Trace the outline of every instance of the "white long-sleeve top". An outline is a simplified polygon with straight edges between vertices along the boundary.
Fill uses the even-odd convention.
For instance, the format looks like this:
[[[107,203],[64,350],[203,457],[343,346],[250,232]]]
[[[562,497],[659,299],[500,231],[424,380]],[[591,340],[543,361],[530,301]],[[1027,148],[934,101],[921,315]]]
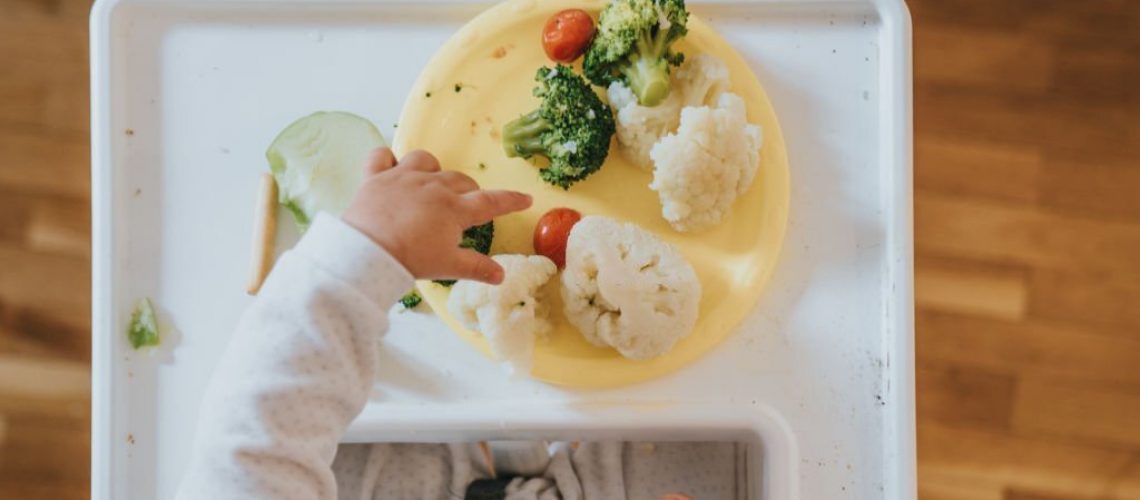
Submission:
[[[177,496],[178,500],[281,499],[329,500],[334,499],[430,500],[462,498],[468,482],[488,475],[486,464],[474,444],[398,444],[344,445],[338,449],[339,438],[366,403],[377,371],[377,342],[388,329],[388,309],[412,284],[412,277],[402,265],[367,237],[333,216],[319,215],[300,242],[281,258],[238,325],[202,401],[193,455]],[[747,482],[739,474],[744,451],[733,443],[647,445],[632,443],[586,443],[576,449],[536,444],[496,448],[498,471],[535,476],[530,481],[517,480],[506,497],[511,500],[653,500],[668,491],[685,491],[698,500],[738,500]]]
[[[330,468],[340,437],[365,404],[377,371],[376,341],[388,330],[387,310],[413,283],[412,277],[403,266],[371,240],[337,218],[320,214],[295,248],[282,255],[254,301],[241,320],[205,394],[201,408],[193,456],[177,498],[220,500],[241,498],[336,499],[336,481]]]

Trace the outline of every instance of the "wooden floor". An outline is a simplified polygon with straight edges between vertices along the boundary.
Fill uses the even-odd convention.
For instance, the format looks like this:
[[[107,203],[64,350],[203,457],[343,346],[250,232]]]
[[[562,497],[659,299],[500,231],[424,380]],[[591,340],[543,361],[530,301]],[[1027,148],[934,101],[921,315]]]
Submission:
[[[1140,0],[912,0],[915,27],[917,295],[920,492],[923,500],[1140,499]],[[0,277],[0,498],[61,500],[88,496],[89,349],[88,115],[86,29],[89,0],[0,0]]]

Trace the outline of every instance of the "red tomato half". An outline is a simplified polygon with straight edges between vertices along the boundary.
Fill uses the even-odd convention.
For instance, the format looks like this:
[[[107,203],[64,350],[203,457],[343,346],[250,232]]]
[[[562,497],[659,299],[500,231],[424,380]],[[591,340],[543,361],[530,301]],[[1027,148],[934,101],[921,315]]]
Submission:
[[[543,48],[550,59],[557,62],[570,63],[583,54],[587,48],[595,33],[595,28],[593,20],[588,13],[579,9],[567,9],[557,13],[548,20],[544,28],[542,38]]]
[[[533,245],[536,253],[551,259],[560,270],[565,267],[566,248],[568,237],[572,228],[581,218],[581,214],[573,209],[565,208],[555,208],[544,214],[536,224],[533,241]]]

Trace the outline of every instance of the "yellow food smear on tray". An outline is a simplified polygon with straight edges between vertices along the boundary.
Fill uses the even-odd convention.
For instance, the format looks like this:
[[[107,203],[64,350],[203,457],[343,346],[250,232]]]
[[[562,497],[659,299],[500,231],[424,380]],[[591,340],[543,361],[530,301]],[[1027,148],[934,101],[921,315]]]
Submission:
[[[565,8],[582,8],[596,17],[606,2],[599,0],[510,0],[488,9],[459,30],[433,57],[408,95],[394,146],[398,154],[424,148],[437,156],[445,169],[459,170],[473,177],[482,187],[519,190],[534,195],[534,206],[526,211],[497,219],[492,253],[533,253],[531,239],[537,218],[553,207],[571,207],[586,215],[603,215],[636,223],[676,245],[695,268],[703,286],[699,319],[693,332],[666,355],[649,361],[629,361],[611,349],[592,346],[562,316],[557,277],[548,285],[554,329],[549,338],[537,341],[532,378],[553,384],[579,388],[607,388],[650,380],[677,370],[700,358],[730,336],[755,307],[775,267],[785,231],[789,201],[789,176],[785,146],[772,104],[746,61],[699,16],[699,9],[689,16],[689,34],[673,47],[687,55],[709,53],[725,62],[731,74],[731,90],[746,100],[749,122],[762,126],[763,140],[761,162],[755,183],[734,205],[730,216],[712,230],[693,234],[676,233],[662,217],[658,195],[648,187],[653,175],[625,161],[615,143],[602,170],[565,191],[540,181],[534,161],[506,157],[501,146],[500,128],[507,122],[537,107],[538,101],[531,93],[537,68],[554,65],[544,54],[540,41],[542,27],[549,16]],[[483,337],[463,327],[446,309],[448,289],[428,282],[418,284],[426,301],[449,327],[489,357],[491,353]],[[595,88],[604,99],[604,89]]]

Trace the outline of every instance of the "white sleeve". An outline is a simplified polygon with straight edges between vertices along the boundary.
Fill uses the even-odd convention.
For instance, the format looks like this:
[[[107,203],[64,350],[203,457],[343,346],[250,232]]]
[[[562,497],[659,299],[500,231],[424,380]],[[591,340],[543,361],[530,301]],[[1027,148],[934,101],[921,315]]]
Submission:
[[[377,369],[376,340],[387,331],[387,309],[412,286],[412,278],[403,266],[371,240],[337,218],[321,214],[295,248],[281,257],[256,298],[241,320],[203,398],[193,455],[178,494],[178,499],[335,499],[336,485],[331,469],[340,436],[366,403]]]

